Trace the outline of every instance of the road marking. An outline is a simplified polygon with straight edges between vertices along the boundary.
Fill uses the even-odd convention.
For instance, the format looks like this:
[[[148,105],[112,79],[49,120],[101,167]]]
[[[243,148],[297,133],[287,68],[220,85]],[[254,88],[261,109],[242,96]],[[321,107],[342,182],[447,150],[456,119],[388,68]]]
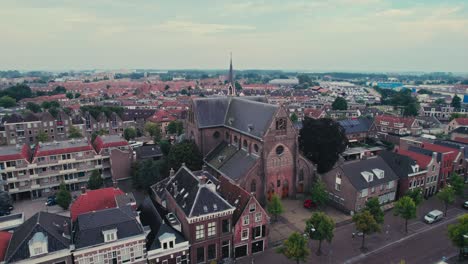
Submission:
[[[387,248],[393,245],[400,243],[417,235],[422,234],[428,231],[436,228],[442,225],[444,225],[448,223],[456,221],[458,216],[463,214],[465,213],[459,213],[454,217],[445,221],[440,222],[420,232],[409,235],[385,245],[372,251],[365,253],[361,253],[361,254],[349,259],[343,263],[349,263],[347,264],[353,263],[366,257],[372,254],[374,254]]]

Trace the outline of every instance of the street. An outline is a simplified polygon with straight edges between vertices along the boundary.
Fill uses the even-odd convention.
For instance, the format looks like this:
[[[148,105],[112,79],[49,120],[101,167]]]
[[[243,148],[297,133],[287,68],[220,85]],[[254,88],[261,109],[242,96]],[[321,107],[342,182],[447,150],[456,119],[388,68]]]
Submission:
[[[458,253],[458,249],[453,246],[447,236],[447,226],[456,222],[456,218],[467,212],[460,207],[458,202],[453,206],[449,207],[447,215],[439,222],[430,225],[422,222],[423,216],[428,212],[434,209],[443,209],[443,204],[434,197],[432,197],[421,205],[418,209],[418,218],[409,221],[408,226],[408,235],[404,231],[404,220],[393,215],[393,211],[389,211],[385,213],[385,220],[380,233],[373,234],[365,237],[367,251],[363,253],[360,249],[362,238],[357,236],[353,238],[352,233],[355,232],[354,224],[348,224],[335,229],[334,238],[330,244],[324,241],[322,244],[322,255],[318,257],[315,253],[317,249],[317,241],[309,241],[309,247],[311,251],[306,263],[399,263],[404,260],[408,263],[434,263],[444,257],[453,257]],[[285,257],[275,252],[275,248],[270,248],[265,253],[254,256],[254,263],[296,263],[289,260]],[[246,258],[237,261],[237,263],[251,263],[251,258]]]

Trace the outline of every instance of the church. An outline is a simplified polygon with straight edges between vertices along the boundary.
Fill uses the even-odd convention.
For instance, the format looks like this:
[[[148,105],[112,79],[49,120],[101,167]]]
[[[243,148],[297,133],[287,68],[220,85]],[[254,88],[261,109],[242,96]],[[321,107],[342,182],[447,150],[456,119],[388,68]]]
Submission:
[[[283,198],[294,197],[298,194],[308,191],[311,186],[314,170],[314,165],[299,153],[298,140],[298,132],[289,118],[287,110],[283,106],[268,104],[266,97],[245,97],[237,96],[234,81],[231,59],[226,96],[206,98],[194,98],[191,102],[185,126],[186,137],[196,143],[203,155],[206,169],[219,177],[224,177],[255,195],[260,202],[265,203],[274,193]]]

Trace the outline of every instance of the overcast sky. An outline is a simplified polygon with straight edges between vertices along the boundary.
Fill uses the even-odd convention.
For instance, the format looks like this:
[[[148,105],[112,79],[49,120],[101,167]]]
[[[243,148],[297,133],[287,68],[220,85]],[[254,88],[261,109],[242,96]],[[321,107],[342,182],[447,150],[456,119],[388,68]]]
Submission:
[[[281,69],[323,71],[439,71],[468,72],[468,0],[282,0],[278,1],[246,0],[229,1],[213,0],[165,1],[143,0],[0,0],[0,69],[39,70],[98,69],[123,69],[138,68],[171,69],[179,68],[208,69],[228,68],[229,52],[233,52],[235,69]]]

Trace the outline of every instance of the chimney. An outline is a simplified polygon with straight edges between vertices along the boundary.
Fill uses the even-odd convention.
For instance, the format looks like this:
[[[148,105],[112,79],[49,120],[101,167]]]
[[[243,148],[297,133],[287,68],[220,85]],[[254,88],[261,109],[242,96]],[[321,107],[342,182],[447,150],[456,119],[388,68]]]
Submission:
[[[181,166],[185,167],[186,165],[184,161],[181,165]]]
[[[118,184],[116,180],[114,180],[113,183],[113,187],[116,189],[118,189]]]
[[[81,192],[82,194],[86,194],[86,187],[84,186],[81,187]]]
[[[201,184],[206,184],[207,180],[207,177],[202,175],[202,176],[199,177],[199,180]]]
[[[70,239],[70,229],[68,224],[67,221],[64,221],[63,228],[63,235],[62,233],[63,237],[64,237],[68,239]]]
[[[207,167],[206,164],[203,164],[202,167],[202,171],[206,171]]]
[[[171,168],[170,171],[170,175],[168,176],[173,177],[175,174],[175,172],[173,168]]]

